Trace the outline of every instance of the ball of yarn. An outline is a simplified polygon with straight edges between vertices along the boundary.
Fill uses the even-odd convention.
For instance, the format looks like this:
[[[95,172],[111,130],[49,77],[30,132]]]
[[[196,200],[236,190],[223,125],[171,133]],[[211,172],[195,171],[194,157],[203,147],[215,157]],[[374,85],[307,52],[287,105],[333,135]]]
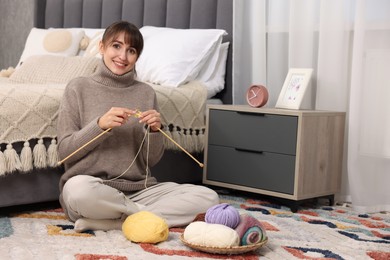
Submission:
[[[224,225],[218,224],[212,224],[200,221],[189,223],[189,225],[185,229],[183,233],[183,238],[189,243],[197,245],[212,247],[230,247],[239,245],[239,237],[236,231]]]
[[[213,224],[221,224],[229,227],[233,229],[240,223],[240,215],[237,209],[230,205],[226,203],[221,203],[223,204],[218,204],[210,208],[206,211],[205,218],[205,222]]]
[[[122,226],[122,230],[126,238],[133,242],[140,243],[153,243],[153,244],[164,241],[168,238],[169,230],[168,226],[165,220],[158,216],[150,212],[146,211],[141,211],[127,217]]]
[[[240,221],[239,225],[235,228],[235,230],[238,234],[240,238],[240,245],[243,245],[242,246],[255,244],[265,240],[267,237],[266,230],[261,223],[257,219],[252,216],[248,214],[244,214],[240,216]]]

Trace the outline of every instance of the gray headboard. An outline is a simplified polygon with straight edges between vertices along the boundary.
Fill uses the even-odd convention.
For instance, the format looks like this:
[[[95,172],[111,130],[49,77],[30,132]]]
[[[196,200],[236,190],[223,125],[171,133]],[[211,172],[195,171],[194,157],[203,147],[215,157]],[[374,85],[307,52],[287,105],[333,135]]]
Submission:
[[[113,22],[120,20],[126,20],[140,27],[145,25],[178,28],[200,28],[204,29],[209,28],[216,28],[226,30],[228,34],[223,41],[229,41],[230,45],[227,65],[225,89],[218,96],[226,104],[232,104],[232,56],[231,52],[233,43],[232,40],[233,0],[36,0],[35,11],[34,26],[40,28],[50,28],[48,27],[61,28],[79,27],[90,28],[105,28]]]

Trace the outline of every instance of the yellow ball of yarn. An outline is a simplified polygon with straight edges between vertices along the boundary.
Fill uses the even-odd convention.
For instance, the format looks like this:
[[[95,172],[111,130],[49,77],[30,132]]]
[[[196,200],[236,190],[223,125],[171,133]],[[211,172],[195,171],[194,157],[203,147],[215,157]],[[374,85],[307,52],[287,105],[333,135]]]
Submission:
[[[153,243],[153,244],[164,241],[168,238],[169,230],[168,226],[164,219],[150,212],[146,211],[141,211],[127,217],[122,226],[122,230],[126,238],[133,242],[140,243]]]

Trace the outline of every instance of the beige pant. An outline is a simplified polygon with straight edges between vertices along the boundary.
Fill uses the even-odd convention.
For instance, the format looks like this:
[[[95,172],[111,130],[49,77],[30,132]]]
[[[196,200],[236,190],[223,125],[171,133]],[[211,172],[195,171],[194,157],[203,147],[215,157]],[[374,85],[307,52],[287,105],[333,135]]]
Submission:
[[[125,219],[127,216],[142,210],[151,212],[165,219],[169,227],[185,226],[193,221],[197,214],[206,212],[207,209],[219,203],[219,199],[217,193],[210,189],[201,185],[185,184],[179,184],[171,182],[161,183],[135,193],[126,194],[102,183],[102,179],[86,175],[78,175],[68,180],[65,185],[62,192],[62,198],[69,216],[71,220],[75,221],[80,218],[96,219],[100,220],[107,219]]]

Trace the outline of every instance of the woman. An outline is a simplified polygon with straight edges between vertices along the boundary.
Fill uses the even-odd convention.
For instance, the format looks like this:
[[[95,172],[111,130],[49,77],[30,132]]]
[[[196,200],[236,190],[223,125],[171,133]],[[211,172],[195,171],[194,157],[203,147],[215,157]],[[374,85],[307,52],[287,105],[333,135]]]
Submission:
[[[72,80],[65,89],[58,120],[58,147],[60,158],[64,158],[96,136],[107,130],[107,132],[65,161],[65,172],[60,181],[60,202],[68,218],[75,223],[75,230],[79,232],[86,230],[106,230],[119,229],[127,216],[142,210],[151,212],[165,219],[169,227],[188,225],[198,213],[204,212],[210,207],[218,203],[218,195],[206,187],[188,184],[179,184],[170,182],[158,183],[156,179],[148,174],[147,169],[155,164],[161,159],[164,149],[162,134],[157,130],[162,127],[154,90],[148,85],[135,80],[135,64],[143,48],[143,38],[137,27],[125,21],[120,21],[111,25],[106,29],[99,46],[102,60],[96,72],[89,77],[82,77]]]

